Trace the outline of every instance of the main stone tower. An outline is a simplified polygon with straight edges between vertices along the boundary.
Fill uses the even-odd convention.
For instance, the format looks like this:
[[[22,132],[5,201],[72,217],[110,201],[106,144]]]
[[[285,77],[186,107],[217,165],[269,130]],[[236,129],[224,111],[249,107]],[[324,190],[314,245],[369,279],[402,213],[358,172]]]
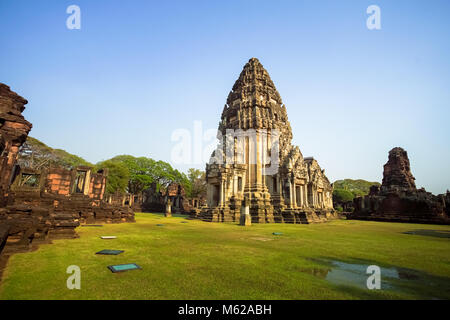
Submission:
[[[305,223],[322,221],[336,216],[332,206],[332,186],[317,163],[312,157],[304,158],[298,147],[291,145],[292,133],[285,106],[268,73],[256,58],[252,58],[244,67],[227,98],[227,102],[223,110],[218,130],[219,145],[206,168],[207,190],[207,207],[203,208],[199,218],[208,221],[239,221],[240,210],[243,199],[248,197],[252,222],[266,223],[277,222]]]

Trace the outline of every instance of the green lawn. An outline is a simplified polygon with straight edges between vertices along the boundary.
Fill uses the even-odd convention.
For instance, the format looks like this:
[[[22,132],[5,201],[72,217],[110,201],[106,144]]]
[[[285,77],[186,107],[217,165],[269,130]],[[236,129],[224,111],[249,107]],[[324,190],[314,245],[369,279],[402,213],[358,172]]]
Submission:
[[[136,223],[77,228],[80,239],[66,240],[56,240],[53,244],[43,245],[35,252],[14,255],[10,258],[0,286],[0,299],[364,299],[433,298],[450,299],[450,238],[445,237],[450,231],[450,226],[425,225],[341,220],[323,224],[307,225],[272,224],[243,227],[233,224],[210,223],[185,219],[181,217],[166,218],[161,215],[138,213],[136,217]],[[323,260],[336,260],[348,263],[356,262],[377,265],[381,267],[413,269],[425,273],[401,282],[396,289],[369,290],[351,284],[330,282],[326,277],[327,271],[333,269]],[[69,290],[66,286],[66,268],[70,265],[78,265],[81,269],[81,290]],[[138,263],[142,270],[113,274],[108,268],[110,264]],[[417,230],[440,230],[444,237],[435,237],[432,233],[424,235],[410,235],[402,232]],[[119,256],[99,256],[94,253],[103,249],[126,250]],[[118,240],[101,240],[101,235],[116,235]],[[272,235],[280,231],[283,235]]]

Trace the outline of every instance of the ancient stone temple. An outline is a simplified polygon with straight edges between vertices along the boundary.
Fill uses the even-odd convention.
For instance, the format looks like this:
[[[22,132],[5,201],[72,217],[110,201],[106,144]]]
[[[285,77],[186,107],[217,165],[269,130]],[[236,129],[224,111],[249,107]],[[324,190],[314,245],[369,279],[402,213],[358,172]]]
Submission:
[[[285,106],[268,73],[256,58],[251,58],[244,68],[228,96],[221,118],[218,131],[219,137],[219,145],[206,168],[207,190],[207,205],[197,217],[206,221],[239,221],[243,199],[248,199],[252,221],[258,223],[284,222],[293,223],[303,223],[318,222],[337,217],[332,204],[332,186],[316,160],[311,157],[304,158],[298,147],[291,145],[292,133]]]
[[[354,212],[348,218],[353,219],[404,222],[425,223],[449,224],[450,193],[436,196],[422,189],[417,189],[415,183],[415,179],[411,173],[410,164],[407,153],[404,149],[397,147],[390,150],[388,161],[384,166],[383,179],[381,187],[376,186],[372,186],[368,196],[356,198],[354,200]]]

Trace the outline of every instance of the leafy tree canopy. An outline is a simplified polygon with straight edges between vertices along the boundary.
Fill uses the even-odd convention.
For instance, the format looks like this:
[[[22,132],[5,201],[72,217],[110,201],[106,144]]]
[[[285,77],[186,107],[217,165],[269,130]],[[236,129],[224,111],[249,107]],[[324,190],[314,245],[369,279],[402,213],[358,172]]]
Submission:
[[[128,168],[130,175],[128,185],[128,192],[133,193],[138,193],[148,188],[154,182],[156,182],[159,188],[167,188],[170,183],[174,182],[182,184],[186,189],[189,188],[189,181],[186,175],[173,168],[170,164],[163,161],[158,161],[145,157],[136,157],[129,155],[121,155],[110,159],[110,161],[124,164]]]
[[[187,176],[189,180],[190,189],[186,191],[187,195],[192,198],[196,197],[205,196],[206,194],[206,177],[205,172],[197,169],[191,168],[188,170],[188,174]]]
[[[95,170],[108,169],[108,177],[106,187],[106,193],[111,194],[118,192],[122,193],[126,192],[128,185],[130,174],[128,167],[124,164],[120,162],[116,162],[109,160],[100,162],[95,165]]]
[[[37,139],[33,138],[29,136],[19,152],[19,159],[18,161],[21,166],[28,167],[35,169],[47,168],[51,166],[57,166],[64,167],[68,169],[79,166],[90,166],[97,170],[103,168],[107,168],[109,172],[106,189],[107,193],[122,192],[127,192],[136,194],[146,189],[155,181],[158,188],[167,188],[170,183],[175,182],[181,184],[185,189],[188,197],[192,190],[192,180],[185,174],[173,168],[169,163],[145,157],[136,157],[129,155],[120,155],[108,160],[99,162],[95,166],[82,158],[67,152],[61,149],[53,149]]]
[[[355,194],[356,195],[364,195],[368,194],[371,186],[374,185],[380,185],[380,183],[376,182],[371,182],[364,180],[360,179],[356,180],[349,179],[346,179],[342,180],[338,180],[333,183],[335,189],[342,189],[347,190]]]
[[[364,180],[360,179],[356,180],[348,179],[343,180],[338,180],[334,182],[333,199],[335,203],[342,203],[346,202],[351,201],[356,197],[364,196],[368,194],[371,186],[374,185],[381,185],[377,182],[371,182]]]
[[[333,192],[333,198],[334,202],[338,203],[342,203],[346,202],[351,201],[355,198],[354,197],[353,193],[347,190],[343,189],[335,189]]]
[[[67,152],[61,149],[54,149],[35,138],[28,136],[26,141],[20,149],[18,161],[19,165],[35,169],[47,168],[51,166],[58,166],[68,168],[79,166],[94,166],[82,158]]]

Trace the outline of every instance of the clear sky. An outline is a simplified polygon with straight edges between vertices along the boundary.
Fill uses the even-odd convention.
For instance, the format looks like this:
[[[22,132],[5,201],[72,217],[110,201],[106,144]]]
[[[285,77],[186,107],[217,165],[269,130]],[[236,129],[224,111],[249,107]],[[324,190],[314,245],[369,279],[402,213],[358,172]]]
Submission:
[[[293,143],[300,146],[304,156],[315,156],[331,181],[351,177],[381,182],[383,165],[391,148],[399,146],[407,149],[417,186],[439,194],[450,188],[450,126],[450,1],[379,1],[285,1],[174,1],[0,0],[0,81],[30,101],[24,115],[34,125],[31,135],[56,148],[61,148],[95,162],[121,154],[150,157],[170,162],[174,144],[171,140],[172,131],[181,128],[193,130],[194,121],[201,121],[204,129],[216,129],[228,94],[247,60],[256,56],[268,71],[286,105],[294,136]],[[66,28],[67,7],[73,3],[81,8],[81,30],[70,30]],[[381,8],[381,30],[370,30],[366,27],[367,7],[373,3]],[[204,169],[204,164],[177,166],[183,171],[192,166]]]

